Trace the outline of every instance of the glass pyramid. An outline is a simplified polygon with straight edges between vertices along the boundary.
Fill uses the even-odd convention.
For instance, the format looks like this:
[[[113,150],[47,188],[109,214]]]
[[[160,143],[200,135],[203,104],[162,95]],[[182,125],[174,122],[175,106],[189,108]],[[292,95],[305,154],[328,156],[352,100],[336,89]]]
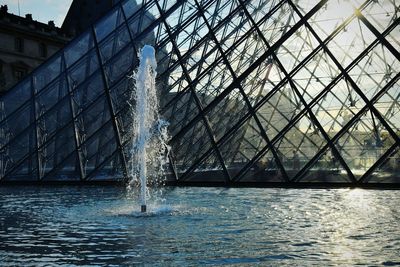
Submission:
[[[222,183],[231,184],[352,184],[399,184],[400,180],[400,112],[399,98],[400,42],[400,7],[392,0],[325,0],[321,1],[291,0],[233,0],[149,1],[137,2],[128,0],[120,2],[103,18],[0,98],[0,181],[87,181],[122,180],[127,177],[130,142],[130,74],[138,65],[137,52],[145,44],[154,45],[157,52],[158,70],[157,85],[161,104],[160,115],[169,121],[171,151],[168,178],[171,183],[190,184]]]

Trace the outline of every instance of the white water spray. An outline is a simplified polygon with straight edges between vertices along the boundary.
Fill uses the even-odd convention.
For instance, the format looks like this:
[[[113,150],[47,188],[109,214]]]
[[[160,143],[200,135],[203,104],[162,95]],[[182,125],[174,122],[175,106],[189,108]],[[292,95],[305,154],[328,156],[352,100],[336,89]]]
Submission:
[[[155,84],[156,71],[157,65],[155,57],[155,51],[152,46],[146,45],[142,48],[139,54],[140,63],[137,72],[133,74],[134,86],[132,101],[135,106],[133,113],[134,120],[132,131],[133,137],[131,164],[131,179],[130,186],[134,183],[140,182],[140,203],[142,212],[146,212],[147,206],[147,196],[149,195],[148,184],[148,177],[156,183],[162,179],[167,157],[168,148],[166,142],[168,136],[166,127],[168,124],[164,121],[159,119],[158,108],[158,101]]]

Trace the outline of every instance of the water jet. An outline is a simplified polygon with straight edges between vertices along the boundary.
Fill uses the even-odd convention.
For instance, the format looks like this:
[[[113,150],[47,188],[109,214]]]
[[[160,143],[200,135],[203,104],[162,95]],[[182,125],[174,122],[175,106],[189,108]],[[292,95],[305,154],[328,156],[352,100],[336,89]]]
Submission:
[[[168,147],[165,141],[167,137],[166,129],[167,123],[159,118],[158,109],[158,102],[155,84],[156,72],[157,64],[155,56],[155,51],[153,47],[149,45],[145,45],[139,53],[139,67],[132,77],[134,81],[133,90],[133,97],[132,101],[135,105],[133,112],[133,126],[132,130],[133,136],[131,167],[131,182],[140,182],[140,200],[141,212],[147,212],[147,195],[149,194],[147,186],[149,176],[157,180],[163,175],[156,170],[163,168],[165,153]]]

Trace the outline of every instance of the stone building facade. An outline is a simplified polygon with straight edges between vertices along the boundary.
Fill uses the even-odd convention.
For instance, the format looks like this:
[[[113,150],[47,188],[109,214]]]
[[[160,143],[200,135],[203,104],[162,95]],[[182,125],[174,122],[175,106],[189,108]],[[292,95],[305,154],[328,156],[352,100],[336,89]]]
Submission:
[[[32,14],[27,14],[23,17],[9,13],[7,5],[0,6],[0,94],[3,94],[26,75],[50,57],[67,43],[73,37],[66,34],[63,30],[55,26],[53,21],[50,21],[46,24],[32,19]]]

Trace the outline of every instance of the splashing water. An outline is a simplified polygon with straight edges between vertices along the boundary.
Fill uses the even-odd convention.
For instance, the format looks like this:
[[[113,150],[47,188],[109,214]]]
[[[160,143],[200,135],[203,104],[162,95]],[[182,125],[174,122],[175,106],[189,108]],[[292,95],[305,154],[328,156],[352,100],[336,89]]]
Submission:
[[[155,49],[151,46],[145,45],[139,53],[140,64],[138,70],[130,77],[133,85],[131,104],[133,116],[131,157],[130,168],[130,181],[128,187],[130,189],[135,185],[140,185],[140,199],[141,211],[145,212],[147,208],[147,199],[151,196],[148,186],[149,184],[157,186],[163,183],[165,179],[164,170],[167,162],[169,147],[165,144],[168,137],[167,129],[168,123],[159,118],[158,109],[159,106],[155,84],[156,71],[157,65],[155,57]]]

